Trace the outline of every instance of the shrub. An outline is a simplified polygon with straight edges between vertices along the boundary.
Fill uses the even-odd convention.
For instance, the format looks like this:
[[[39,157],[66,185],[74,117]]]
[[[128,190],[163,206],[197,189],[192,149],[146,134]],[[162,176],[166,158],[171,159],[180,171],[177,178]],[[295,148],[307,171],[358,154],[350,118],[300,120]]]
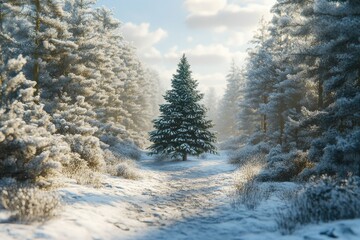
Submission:
[[[4,187],[0,189],[0,202],[3,208],[7,209],[13,213],[13,219],[22,222],[44,221],[54,217],[61,206],[61,202],[59,196],[52,192],[44,191],[34,187],[24,187],[15,185],[10,187]]]
[[[141,178],[140,173],[139,175],[138,170],[132,162],[128,161],[125,161],[120,163],[115,166],[115,175],[119,177],[122,177],[126,179],[131,179],[135,180]]]
[[[68,163],[64,164],[63,169],[62,171],[65,176],[70,178],[76,180],[77,184],[84,185],[89,185],[95,187],[101,187],[101,178],[99,173],[95,172],[88,167],[88,163],[84,160],[79,158],[72,158]]]
[[[105,153],[105,157],[107,165],[107,171],[110,175],[114,176],[121,177],[128,179],[132,179],[135,180],[141,178],[141,175],[140,175],[135,163],[131,160],[119,155],[114,155],[114,153],[106,149]]]
[[[360,183],[359,178],[351,177],[345,180],[338,180],[325,176],[323,176],[320,180],[316,181],[313,185],[309,184],[292,199],[285,210],[280,211],[277,215],[277,221],[278,227],[281,233],[286,234],[292,233],[298,226],[310,223],[326,222],[344,219],[351,219],[360,217]]]

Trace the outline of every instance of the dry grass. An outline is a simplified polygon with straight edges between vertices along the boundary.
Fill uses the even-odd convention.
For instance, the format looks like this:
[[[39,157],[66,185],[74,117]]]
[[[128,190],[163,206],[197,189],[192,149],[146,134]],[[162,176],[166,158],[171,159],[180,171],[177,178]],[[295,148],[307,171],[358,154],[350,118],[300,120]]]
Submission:
[[[268,197],[268,194],[261,189],[258,182],[256,181],[256,177],[261,171],[264,168],[265,164],[263,161],[256,157],[253,160],[248,162],[241,166],[236,175],[235,180],[235,187],[236,197],[234,203],[235,205],[241,204],[245,205],[248,209],[255,209],[260,203],[263,199]]]

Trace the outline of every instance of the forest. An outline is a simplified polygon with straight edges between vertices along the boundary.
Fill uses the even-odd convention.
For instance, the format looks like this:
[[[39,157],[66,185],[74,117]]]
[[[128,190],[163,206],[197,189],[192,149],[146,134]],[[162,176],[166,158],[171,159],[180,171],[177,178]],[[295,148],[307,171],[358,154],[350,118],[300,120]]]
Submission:
[[[249,45],[244,65],[238,66],[234,60],[226,74],[226,90],[219,100],[215,88],[201,94],[191,66],[192,59],[180,54],[177,69],[172,76],[170,90],[165,90],[158,72],[142,61],[135,46],[121,30],[121,23],[110,9],[96,6],[96,0],[0,0],[0,226],[0,239],[212,239],[358,239],[360,221],[360,2],[356,0],[276,0],[272,7],[270,20],[262,19]]]

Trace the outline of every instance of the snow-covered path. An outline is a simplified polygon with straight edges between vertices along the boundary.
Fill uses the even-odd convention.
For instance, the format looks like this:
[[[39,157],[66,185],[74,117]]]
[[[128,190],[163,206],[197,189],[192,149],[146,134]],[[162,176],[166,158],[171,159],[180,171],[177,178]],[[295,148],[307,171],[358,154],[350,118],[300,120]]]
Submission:
[[[243,219],[243,214],[235,214],[234,209],[230,206],[231,200],[229,196],[233,185],[233,173],[235,167],[227,163],[225,155],[209,156],[205,159],[199,159],[191,158],[187,161],[157,162],[145,156],[140,163],[144,176],[141,180],[128,180],[111,177],[104,177],[102,188],[96,189],[89,187],[70,184],[60,190],[66,204],[61,213],[58,217],[43,224],[22,225],[5,223],[1,225],[0,234],[0,239],[196,239],[200,238],[209,239],[222,239],[230,234],[234,237],[242,235],[243,228],[239,226],[239,219]]]
[[[319,232],[334,229],[339,232],[345,225],[351,229],[357,229],[358,221],[353,220],[308,227],[306,232],[300,230],[291,236],[282,236],[276,231],[275,214],[281,201],[275,194],[265,201],[256,210],[249,210],[242,206],[236,209],[231,206],[234,180],[234,173],[235,167],[227,163],[225,154],[217,156],[209,156],[205,159],[190,158],[190,161],[157,162],[145,155],[140,163],[145,178],[138,180],[129,180],[106,176],[103,180],[103,187],[96,189],[71,183],[59,190],[66,203],[58,217],[42,224],[38,223],[27,225],[5,222],[0,224],[0,240],[15,239],[74,239],[105,240],[137,239],[141,240],[182,239],[252,239],[330,239]],[[354,230],[354,235],[342,235],[349,239],[356,239],[359,234]],[[6,214],[0,211],[0,222],[5,219]],[[282,183],[279,188],[287,187]]]

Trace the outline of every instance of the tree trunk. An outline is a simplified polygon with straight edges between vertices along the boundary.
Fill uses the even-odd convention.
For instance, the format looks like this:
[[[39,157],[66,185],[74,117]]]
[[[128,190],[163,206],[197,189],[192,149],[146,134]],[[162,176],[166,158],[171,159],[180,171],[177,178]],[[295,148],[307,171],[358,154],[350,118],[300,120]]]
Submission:
[[[182,160],[185,161],[187,160],[187,153],[184,153],[182,157]]]
[[[268,132],[267,131],[267,121],[266,123],[267,119],[267,115],[265,114],[262,115],[261,123],[261,127],[264,133]]]
[[[268,115],[264,114],[262,116],[262,122],[261,124],[263,132],[266,133],[267,131],[267,116]],[[268,103],[267,96],[263,96],[263,103],[266,104]]]
[[[322,110],[323,108],[323,102],[324,104],[323,97],[323,81],[321,80],[319,80],[318,85],[318,110]]]
[[[279,125],[280,129],[279,144],[282,145],[283,145],[284,141],[283,140],[284,134],[285,124],[285,120],[282,114],[280,112],[279,117]]]

